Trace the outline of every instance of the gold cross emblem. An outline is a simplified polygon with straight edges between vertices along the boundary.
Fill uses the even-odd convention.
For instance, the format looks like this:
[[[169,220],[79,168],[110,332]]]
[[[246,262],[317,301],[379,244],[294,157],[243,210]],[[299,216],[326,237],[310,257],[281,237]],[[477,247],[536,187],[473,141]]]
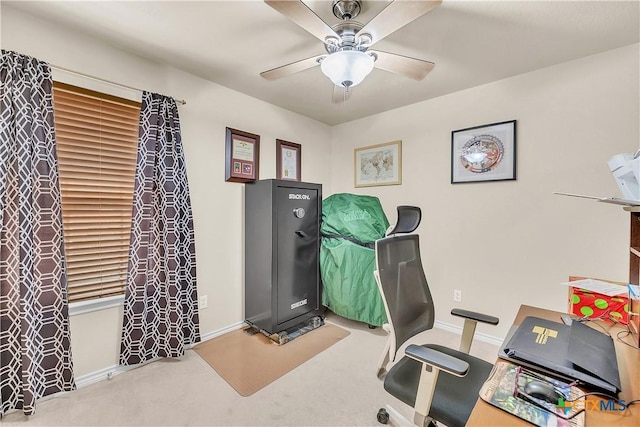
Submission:
[[[557,331],[538,326],[534,326],[532,332],[538,335],[535,341],[538,344],[546,344],[547,341],[549,337],[553,338],[557,338],[558,333]]]

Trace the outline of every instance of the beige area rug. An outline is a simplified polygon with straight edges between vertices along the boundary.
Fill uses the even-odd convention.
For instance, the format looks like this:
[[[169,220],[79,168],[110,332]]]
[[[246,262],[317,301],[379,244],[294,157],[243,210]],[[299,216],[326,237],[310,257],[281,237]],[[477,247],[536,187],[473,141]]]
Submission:
[[[193,349],[203,359],[242,396],[249,396],[277,379],[349,335],[349,331],[328,323],[324,325],[305,334],[283,345],[278,345],[261,333],[249,334],[245,332],[246,328],[233,331],[199,344]]]

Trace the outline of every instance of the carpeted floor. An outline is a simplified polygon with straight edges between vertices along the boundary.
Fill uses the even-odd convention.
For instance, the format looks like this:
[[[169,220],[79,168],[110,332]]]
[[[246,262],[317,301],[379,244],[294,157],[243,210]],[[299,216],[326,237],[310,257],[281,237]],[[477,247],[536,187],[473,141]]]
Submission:
[[[348,330],[351,334],[249,397],[242,397],[201,358],[191,349],[180,360],[161,360],[92,385],[38,403],[36,414],[28,419],[19,412],[10,413],[1,421],[2,427],[59,426],[379,426],[376,420],[377,409],[390,403],[408,418],[412,414],[407,406],[389,396],[376,376],[376,366],[386,341],[386,333],[380,328],[372,330],[360,322],[352,322],[330,314],[326,320]],[[433,342],[457,347],[460,336],[434,328],[418,337],[419,342]],[[495,360],[498,347],[475,341],[472,353],[491,361]]]

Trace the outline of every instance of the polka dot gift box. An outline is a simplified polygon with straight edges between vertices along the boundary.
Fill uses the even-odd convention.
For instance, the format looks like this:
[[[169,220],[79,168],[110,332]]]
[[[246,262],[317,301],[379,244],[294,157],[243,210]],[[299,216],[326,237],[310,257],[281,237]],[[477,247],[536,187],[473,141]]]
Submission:
[[[628,324],[628,298],[625,294],[614,296],[609,296],[588,290],[584,289],[576,288],[569,286],[569,312],[579,317],[598,318],[624,324]],[[570,276],[569,282],[586,279],[583,277],[578,277]],[[626,288],[626,283],[604,281],[622,286]]]

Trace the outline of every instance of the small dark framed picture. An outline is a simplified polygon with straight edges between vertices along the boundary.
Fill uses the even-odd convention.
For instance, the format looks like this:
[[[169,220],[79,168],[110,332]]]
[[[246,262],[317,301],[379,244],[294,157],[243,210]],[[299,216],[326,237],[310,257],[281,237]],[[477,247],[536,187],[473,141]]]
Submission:
[[[247,132],[226,127],[226,134],[225,157],[225,181],[230,182],[251,182],[258,179],[259,165],[259,152],[260,136]]]
[[[451,184],[473,182],[516,180],[516,120],[513,120],[452,131],[451,174]]]
[[[276,142],[276,159],[277,179],[295,181],[301,181],[301,145],[296,143],[277,139]]]

